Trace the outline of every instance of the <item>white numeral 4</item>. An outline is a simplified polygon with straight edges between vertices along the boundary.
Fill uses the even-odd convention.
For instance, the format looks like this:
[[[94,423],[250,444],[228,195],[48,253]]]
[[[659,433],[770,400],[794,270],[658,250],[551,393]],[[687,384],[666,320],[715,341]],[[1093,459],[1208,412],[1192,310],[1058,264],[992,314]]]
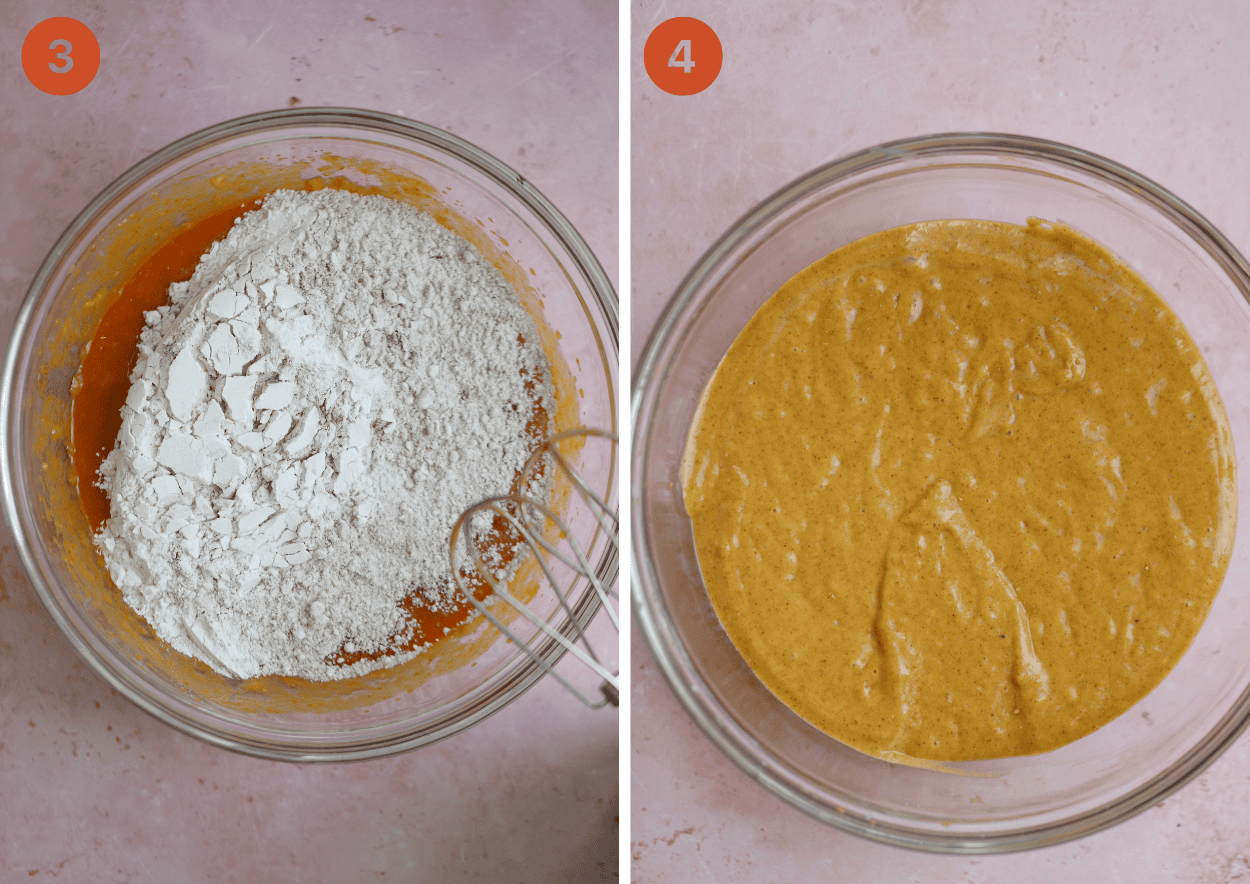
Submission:
[[[668,67],[682,67],[685,73],[690,73],[691,69],[696,65],[691,56],[691,39],[684,39],[679,41],[672,55],[668,61]]]

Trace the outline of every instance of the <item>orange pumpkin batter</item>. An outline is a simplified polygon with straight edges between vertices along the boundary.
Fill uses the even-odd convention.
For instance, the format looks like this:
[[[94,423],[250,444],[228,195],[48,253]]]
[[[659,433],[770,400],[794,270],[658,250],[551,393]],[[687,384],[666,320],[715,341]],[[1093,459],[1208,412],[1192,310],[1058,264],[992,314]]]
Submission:
[[[1236,518],[1235,464],[1228,420],[1202,356],[1175,314],[1135,273],[1098,244],[1067,227],[1031,220],[1027,227],[976,221],[933,222],[885,231],[847,245],[797,274],[760,308],[732,345],[707,388],[688,441],[682,480],[702,573],[716,611],[730,638],[766,686],[803,717],[847,745],[887,759],[968,760],[1045,752],[1087,734],[1125,711],[1157,685],[1187,649],[1202,623],[1228,566]]]

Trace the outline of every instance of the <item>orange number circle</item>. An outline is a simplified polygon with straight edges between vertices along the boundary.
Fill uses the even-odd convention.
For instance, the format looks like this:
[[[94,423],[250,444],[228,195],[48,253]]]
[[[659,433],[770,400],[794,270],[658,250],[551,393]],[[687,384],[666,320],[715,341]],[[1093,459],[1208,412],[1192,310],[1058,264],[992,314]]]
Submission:
[[[644,64],[650,78],[661,90],[674,95],[692,95],[701,92],[710,86],[720,73],[723,57],[721,42],[713,29],[701,20],[689,17],[678,17],[667,20],[656,27],[648,37],[644,47]]]
[[[53,17],[40,22],[27,35],[22,46],[22,68],[33,85],[45,93],[53,95],[69,95],[81,91],[94,79],[100,64],[100,46],[92,30],[77,19],[66,17]]]

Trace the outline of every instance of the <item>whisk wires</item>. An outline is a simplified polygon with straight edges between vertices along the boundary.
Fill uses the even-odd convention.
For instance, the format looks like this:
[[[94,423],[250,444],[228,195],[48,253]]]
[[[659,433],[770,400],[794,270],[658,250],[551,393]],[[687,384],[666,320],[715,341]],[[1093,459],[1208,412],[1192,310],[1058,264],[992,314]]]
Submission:
[[[605,609],[614,629],[619,631],[616,590],[604,581],[571,526],[544,501],[520,493],[485,499],[464,511],[453,528],[450,543],[452,574],[459,590],[489,622],[540,667],[590,708],[619,704],[619,676],[607,669],[586,635],[585,624],[591,617],[579,615],[569,597],[579,579],[587,582],[599,606]],[[485,559],[471,529],[475,519],[484,514],[494,524],[501,518],[508,531],[529,549],[557,599],[557,612],[564,614],[564,625],[557,629],[551,622],[555,617],[541,617],[507,587],[507,571],[493,568]],[[617,436],[602,430],[580,429],[553,435],[533,454],[522,471],[518,487],[524,489],[553,475],[548,468],[562,474],[597,522],[599,530],[590,547],[601,537],[609,545],[613,562],[617,553],[618,517],[602,497],[591,488],[558,448],[560,442],[578,437],[598,436],[617,444]],[[538,631],[533,643],[523,639],[492,610],[491,605],[468,585],[468,575],[476,575],[495,597],[507,604]],[[559,649],[573,656],[603,680],[598,699],[588,696],[553,667]],[[567,587],[556,573],[556,562],[569,572]],[[549,643],[535,647],[543,636]]]

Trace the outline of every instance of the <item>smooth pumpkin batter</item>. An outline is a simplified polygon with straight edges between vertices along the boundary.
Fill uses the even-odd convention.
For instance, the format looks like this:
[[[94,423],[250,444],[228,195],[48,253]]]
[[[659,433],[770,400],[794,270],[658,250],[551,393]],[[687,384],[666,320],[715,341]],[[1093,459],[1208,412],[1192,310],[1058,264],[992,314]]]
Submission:
[[[1229,563],[1236,519],[1235,462],[1227,418],[1205,362],[1178,318],[1138,275],[1102,247],[1070,228],[1031,219],[1026,227],[981,221],[931,222],[885,231],[847,245],[798,273],[761,307],[736,339],[705,391],[684,456],[683,487],[704,580],[724,629],[764,685],[802,717],[845,744],[886,759],[970,760],[1044,752],[1079,738],[1118,716],[1155,687],[1185,652],[1203,622]]]

